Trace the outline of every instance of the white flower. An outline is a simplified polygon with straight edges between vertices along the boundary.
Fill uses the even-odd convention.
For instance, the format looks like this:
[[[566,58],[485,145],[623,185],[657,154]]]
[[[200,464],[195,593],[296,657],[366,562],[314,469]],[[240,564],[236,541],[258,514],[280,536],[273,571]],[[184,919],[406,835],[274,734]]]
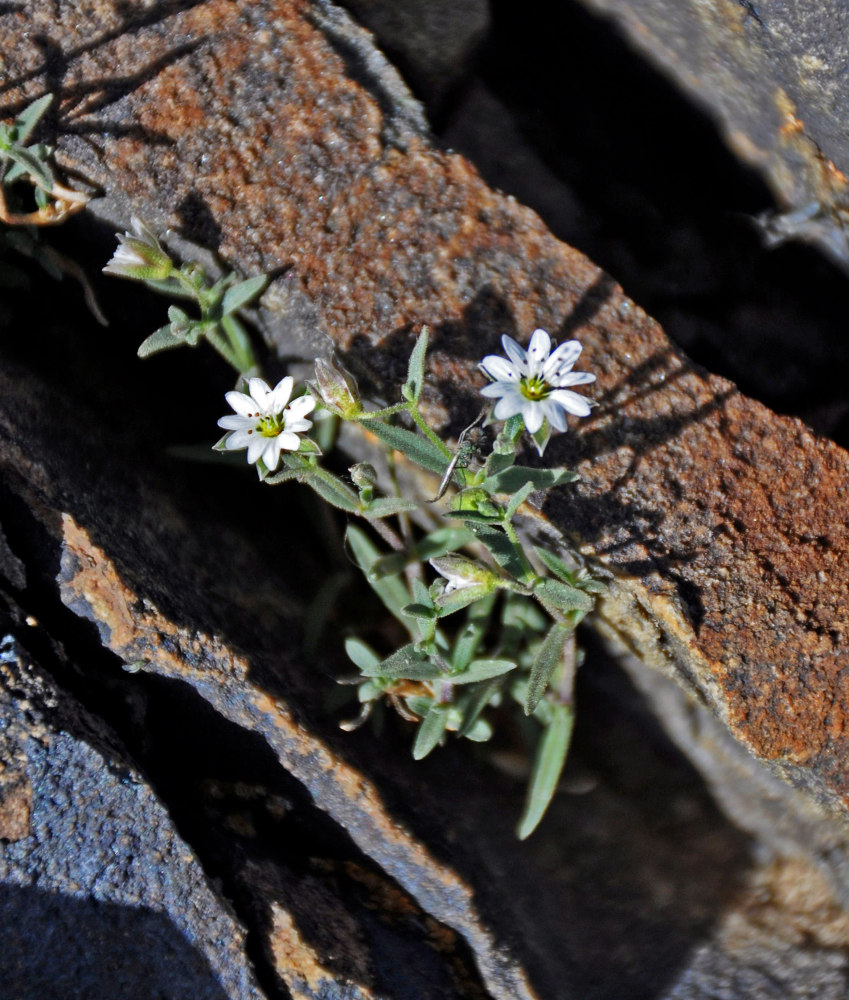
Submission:
[[[487,355],[479,366],[494,381],[480,390],[484,396],[499,399],[494,408],[494,418],[504,420],[520,413],[528,433],[537,434],[546,419],[553,430],[566,431],[566,412],[578,416],[588,416],[591,408],[589,402],[567,387],[595,382],[596,375],[586,372],[571,371],[583,348],[577,340],[567,341],[552,350],[551,338],[544,329],[536,329],[533,334],[526,352],[512,337],[502,336],[502,343],[509,360],[497,355]]]
[[[174,268],[173,263],[153,233],[140,219],[132,217],[130,231],[118,235],[118,245],[111,259],[103,269],[104,273],[130,278],[163,280],[171,274]]]
[[[225,416],[218,420],[218,425],[231,432],[224,440],[224,448],[228,450],[247,449],[247,459],[250,464],[261,460],[269,471],[274,471],[279,463],[281,451],[297,451],[302,443],[298,435],[312,428],[312,421],[306,418],[316,405],[315,399],[308,395],[301,396],[289,403],[294,385],[294,379],[287,375],[272,390],[263,379],[255,377],[248,381],[249,394],[237,391],[228,392],[225,398],[236,414]]]

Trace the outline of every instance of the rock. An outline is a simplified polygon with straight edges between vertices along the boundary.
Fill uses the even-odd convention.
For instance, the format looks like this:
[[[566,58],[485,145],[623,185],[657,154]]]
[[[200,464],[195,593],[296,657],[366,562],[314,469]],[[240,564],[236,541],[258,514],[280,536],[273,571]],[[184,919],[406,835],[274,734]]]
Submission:
[[[410,87],[427,105],[431,113],[439,112],[452,92],[472,75],[478,51],[485,38],[489,25],[489,0],[440,1],[422,4],[407,0],[392,3],[385,0],[347,0],[344,4],[359,22],[374,33],[377,44],[401,71]]]
[[[849,246],[844,235],[849,163],[845,116],[849,87],[845,68],[849,54],[843,28],[844,8],[834,0],[812,6],[803,2],[777,3],[746,2],[705,5],[693,0],[585,0],[585,6],[610,18],[647,57],[675,80],[676,84],[717,121],[734,153],[763,174],[786,213],[766,222],[767,238],[776,243],[795,237],[813,241],[845,269],[849,267]]]
[[[0,781],[0,908],[5,937],[0,962],[3,995],[20,1000],[106,996],[143,1000],[153,996],[190,996],[205,1000],[259,1000],[262,996],[245,953],[245,934],[222,899],[213,892],[201,867],[142,776],[125,760],[111,733],[56,686],[12,637],[0,639],[0,736],[4,769]]]

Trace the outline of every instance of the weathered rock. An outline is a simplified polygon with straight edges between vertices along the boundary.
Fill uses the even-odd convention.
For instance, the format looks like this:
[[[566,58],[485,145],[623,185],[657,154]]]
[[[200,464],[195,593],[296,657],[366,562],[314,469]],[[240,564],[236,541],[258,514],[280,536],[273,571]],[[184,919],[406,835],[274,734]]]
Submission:
[[[412,89],[427,104],[430,111],[438,113],[453,90],[473,74],[476,55],[485,37],[489,24],[489,0],[445,0],[423,4],[410,0],[395,3],[384,0],[347,0],[342,5],[350,10],[359,22],[374,33],[377,44],[401,71]]]
[[[259,1000],[262,996],[245,953],[245,934],[222,899],[213,892],[202,869],[144,779],[127,762],[110,732],[57,687],[9,635],[0,641],[0,909],[4,939],[0,955],[0,993],[16,1000],[105,996],[144,1000],[153,996],[190,996],[205,1000]]]
[[[770,228],[775,239],[797,236],[814,241],[845,268],[849,268],[849,247],[845,235],[849,162],[845,110],[849,96],[845,10],[837,0],[812,5],[800,0],[793,2],[728,2],[705,5],[695,0],[584,0],[585,6],[610,17],[626,33],[632,43],[665,72],[718,122],[735,153],[762,173],[788,214]]]
[[[689,364],[650,319],[586,259],[553,239],[533,214],[487,189],[466,162],[428,147],[420,116],[375,51],[327,4],[210,2],[151,9],[133,19],[120,4],[54,6],[38,2],[0,17],[10,110],[51,86],[61,95],[54,127],[62,162],[111,195],[103,209],[125,224],[131,206],[160,224],[171,223],[243,269],[288,269],[266,295],[268,338],[281,354],[306,353],[325,332],[378,387],[390,386],[404,368],[413,328],[426,321],[435,331],[429,395],[433,411],[456,429],[479,407],[473,391],[474,363],[505,331],[523,336],[537,324],[583,340],[588,365],[600,373],[600,408],[578,433],[551,445],[552,460],[580,461],[584,484],[549,500],[543,514],[615,573],[615,586],[600,615],[619,640],[694,691],[756,755],[842,817],[848,800],[844,612],[849,571],[847,531],[833,516],[845,501],[847,455]],[[230,591],[234,618],[222,609],[225,587],[191,540],[187,516],[176,517],[165,551],[181,551],[192,573],[149,557],[162,549],[168,517],[141,483],[122,495],[80,496],[57,438],[57,423],[15,401],[16,379],[4,383],[4,465],[18,495],[45,506],[43,522],[63,545],[65,600],[97,624],[109,648],[160,673],[191,682],[225,717],[263,734],[283,762],[380,865],[410,891],[433,917],[458,929],[470,941],[490,993],[508,996],[530,995],[517,953],[534,952],[536,976],[549,986],[571,981],[558,950],[556,918],[523,941],[512,940],[503,900],[493,888],[510,873],[487,825],[490,884],[470,861],[477,841],[447,848],[453,868],[476,872],[470,882],[449,871],[385,810],[374,786],[302,723],[308,680],[281,671],[280,640],[289,630],[270,585],[249,595],[262,629]],[[537,880],[510,896],[526,921],[565,912],[555,891],[542,898]],[[238,544],[222,545],[248,580],[263,580]],[[130,506],[128,495],[142,505],[133,540],[116,528]],[[432,800],[419,787],[418,824]],[[118,445],[95,449],[94,469]],[[656,871],[634,875],[640,886],[652,885]],[[564,843],[569,829],[555,822],[551,828]],[[638,962],[636,944],[622,963]],[[381,789],[392,785],[381,764]]]

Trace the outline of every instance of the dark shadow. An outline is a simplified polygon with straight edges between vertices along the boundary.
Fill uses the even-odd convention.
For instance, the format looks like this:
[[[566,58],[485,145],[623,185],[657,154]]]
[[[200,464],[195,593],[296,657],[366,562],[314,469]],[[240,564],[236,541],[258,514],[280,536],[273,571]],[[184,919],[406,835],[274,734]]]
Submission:
[[[195,1000],[231,1000],[204,956],[192,946],[165,914],[143,907],[132,907],[47,892],[37,888],[0,884],[0,924],[3,928],[4,943],[0,953],[0,996],[6,1000],[77,1000],[103,998],[114,1000],[152,1000],[156,998],[191,998]]]
[[[213,213],[200,193],[193,190],[180,202],[176,209],[176,214],[180,221],[182,231],[191,235],[191,239],[215,254],[220,245],[222,238],[222,230]]]

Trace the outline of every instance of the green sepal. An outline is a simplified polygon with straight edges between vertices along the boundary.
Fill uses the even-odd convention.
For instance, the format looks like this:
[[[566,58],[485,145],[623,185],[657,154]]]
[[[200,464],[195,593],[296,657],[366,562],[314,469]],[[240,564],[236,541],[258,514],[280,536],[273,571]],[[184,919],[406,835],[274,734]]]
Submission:
[[[567,757],[574,721],[574,712],[569,705],[553,705],[551,717],[539,741],[523,812],[517,828],[517,837],[523,841],[534,831],[547,809],[554,795]]]
[[[263,274],[238,282],[227,289],[221,301],[221,311],[224,316],[228,316],[247,305],[259,296],[267,287],[269,280],[268,276]]]
[[[531,669],[524,707],[526,716],[532,714],[540,701],[558,667],[562,665],[566,644],[573,632],[572,626],[554,622],[540,646]]]
[[[144,359],[162,351],[179,347],[186,344],[186,340],[173,334],[170,323],[160,328],[145,339],[139,347],[137,353],[138,357]]]
[[[477,584],[437,595],[434,599],[440,618],[450,615],[489,595],[492,589],[489,585]]]

